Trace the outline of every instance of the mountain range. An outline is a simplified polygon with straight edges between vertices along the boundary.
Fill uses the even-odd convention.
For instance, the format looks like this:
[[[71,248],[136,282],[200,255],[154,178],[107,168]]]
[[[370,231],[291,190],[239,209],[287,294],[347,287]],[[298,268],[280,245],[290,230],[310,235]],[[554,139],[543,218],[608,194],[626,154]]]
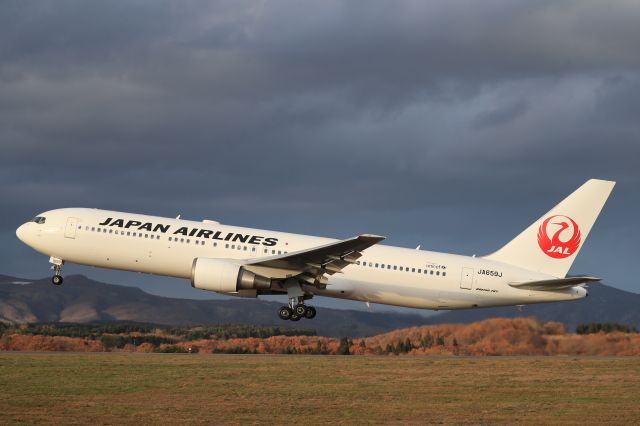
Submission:
[[[137,288],[98,282],[81,275],[69,275],[62,286],[53,286],[48,278],[35,281],[0,275],[0,321],[17,324],[26,323],[67,322],[75,323],[120,321],[175,325],[182,324],[229,324],[284,325],[276,313],[281,303],[253,299],[221,300],[201,300],[170,298],[152,295]],[[640,328],[640,295],[599,284],[590,286],[588,298],[574,302],[562,302],[516,307],[489,308],[459,311],[445,311],[429,317],[419,315],[387,312],[382,313],[325,308],[321,308],[317,317],[312,321],[302,320],[294,326],[315,329],[318,335],[334,337],[345,336],[356,337],[369,336],[401,328],[430,324],[455,323],[470,323],[489,318],[534,316],[543,321],[561,321],[571,330],[581,323],[594,322],[615,322]]]

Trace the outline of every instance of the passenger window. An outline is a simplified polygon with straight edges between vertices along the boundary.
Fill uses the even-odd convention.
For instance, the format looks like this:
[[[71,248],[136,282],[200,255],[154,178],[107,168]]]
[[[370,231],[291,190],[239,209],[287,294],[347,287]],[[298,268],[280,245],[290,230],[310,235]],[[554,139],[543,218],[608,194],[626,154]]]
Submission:
[[[91,231],[95,231],[95,227],[93,227],[92,226]]]
[[[251,251],[253,252],[256,252],[256,248],[254,247],[253,246]]]
[[[422,273],[422,270],[420,269],[418,269],[418,273]]]
[[[430,270],[430,275],[433,275],[434,273],[434,271],[432,270]]]
[[[182,243],[184,243],[184,238],[181,238],[180,241]]]
[[[359,265],[360,265],[360,261],[357,261],[356,264]]]
[[[440,271],[436,271],[436,275],[439,276],[440,275]]]
[[[375,263],[375,267],[378,268],[379,264],[377,263]]]
[[[446,276],[446,272],[443,271],[442,274],[443,277]]]
[[[411,271],[413,273],[415,273],[415,268],[412,268]]]
[[[229,248],[229,244],[225,244],[225,248],[228,249]]]
[[[216,247],[217,247],[217,242],[213,242],[213,246]]]
[[[399,269],[401,271],[403,271],[403,267],[401,265]]]
[[[397,270],[397,265],[394,265],[393,268],[393,270]]]

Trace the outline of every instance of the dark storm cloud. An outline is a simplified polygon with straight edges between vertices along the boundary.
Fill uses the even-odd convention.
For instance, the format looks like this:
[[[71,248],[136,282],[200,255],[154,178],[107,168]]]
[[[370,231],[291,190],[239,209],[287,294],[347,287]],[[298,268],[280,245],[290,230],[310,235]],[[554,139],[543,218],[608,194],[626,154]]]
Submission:
[[[417,230],[430,238],[430,247],[475,252],[501,244],[590,176],[620,180],[616,195],[624,206],[612,206],[614,221],[603,224],[613,232],[636,215],[640,201],[635,194],[638,183],[640,70],[640,7],[635,1],[574,1],[339,2],[71,1],[10,3],[0,16],[0,195],[7,207],[0,210],[1,229],[7,236],[26,217],[49,208],[77,205],[222,219],[228,222],[340,236],[362,231],[389,233],[396,244],[415,244]],[[621,234],[623,247],[634,253],[638,226]],[[10,238],[2,241],[7,254],[17,242]],[[603,247],[592,256],[605,256]]]

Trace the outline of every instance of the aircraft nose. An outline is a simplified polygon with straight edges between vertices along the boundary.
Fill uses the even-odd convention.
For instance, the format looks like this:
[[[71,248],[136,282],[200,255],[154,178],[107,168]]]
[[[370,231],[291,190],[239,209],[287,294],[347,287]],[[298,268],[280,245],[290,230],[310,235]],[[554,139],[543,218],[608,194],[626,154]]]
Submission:
[[[21,241],[25,242],[26,230],[26,224],[24,224],[19,227],[18,227],[16,231],[16,235]]]

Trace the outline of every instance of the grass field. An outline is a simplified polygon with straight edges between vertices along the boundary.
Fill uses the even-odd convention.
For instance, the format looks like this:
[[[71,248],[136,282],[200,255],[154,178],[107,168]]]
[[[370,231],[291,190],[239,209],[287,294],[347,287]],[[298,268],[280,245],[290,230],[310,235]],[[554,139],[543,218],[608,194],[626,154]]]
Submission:
[[[591,423],[640,424],[640,358],[506,357],[469,358],[308,356],[111,354],[48,354],[0,353],[0,424],[54,423],[75,424],[239,423],[284,424],[340,423],[353,424],[372,423],[413,424],[436,423],[514,424]]]

